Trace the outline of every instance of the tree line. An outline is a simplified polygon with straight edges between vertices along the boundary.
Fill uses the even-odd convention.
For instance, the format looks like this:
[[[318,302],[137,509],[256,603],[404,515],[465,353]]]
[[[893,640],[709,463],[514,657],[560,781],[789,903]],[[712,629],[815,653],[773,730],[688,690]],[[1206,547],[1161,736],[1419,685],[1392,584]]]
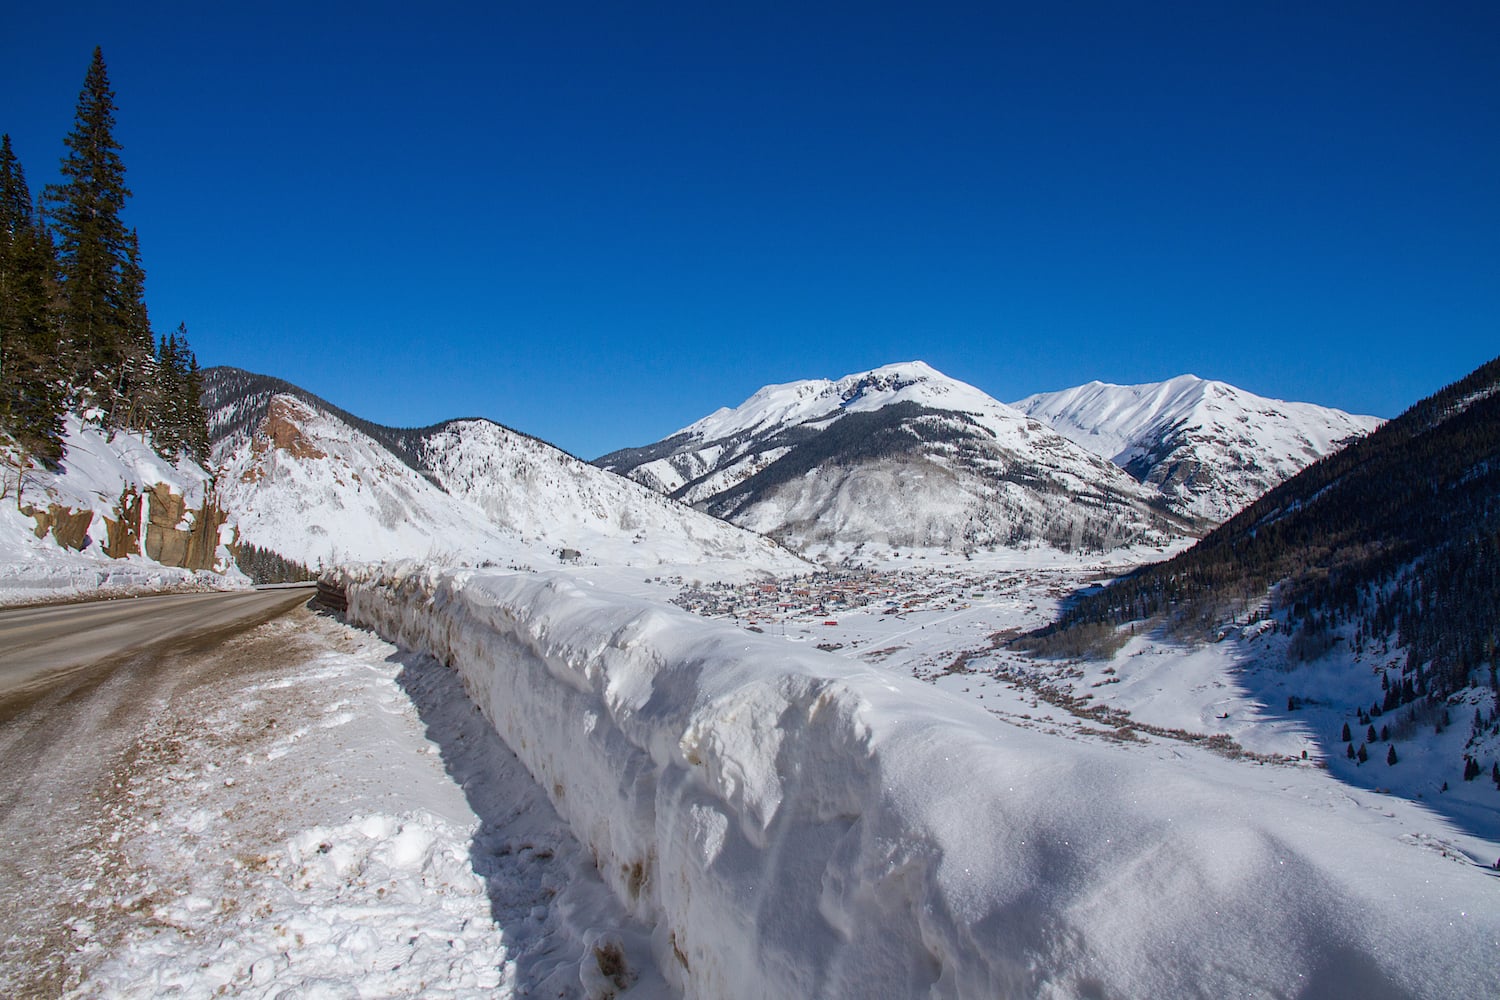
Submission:
[[[144,299],[145,276],[136,229],[126,227],[121,214],[130,194],[114,130],[116,109],[101,49],[96,48],[78,102],[72,131],[65,138],[59,183],[49,184],[35,203],[8,134],[0,138],[0,430],[20,452],[21,459],[54,466],[63,458],[64,415],[71,410],[104,429],[144,432],[164,458],[206,460],[209,445],[200,372],[183,324],[163,337],[153,332]]]
[[[1399,645],[1408,655],[1397,690],[1442,697],[1478,680],[1500,687],[1495,675],[1500,634],[1500,426],[1500,358],[1424,400],[1368,436],[1327,457],[1277,487],[1178,557],[1137,571],[1069,605],[1059,620],[1034,638],[1059,640],[1070,630],[1154,619],[1181,633],[1208,633],[1232,613],[1258,605],[1270,591],[1274,608],[1311,656],[1327,647],[1334,629],[1352,625],[1355,650],[1371,644]]]

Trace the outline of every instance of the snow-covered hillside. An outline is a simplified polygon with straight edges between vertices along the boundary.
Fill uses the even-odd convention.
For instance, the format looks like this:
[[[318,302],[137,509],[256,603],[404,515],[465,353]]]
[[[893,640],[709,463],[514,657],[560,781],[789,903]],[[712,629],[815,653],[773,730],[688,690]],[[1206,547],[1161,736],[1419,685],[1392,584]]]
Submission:
[[[215,442],[214,458],[221,465],[225,499],[239,514],[242,540],[313,567],[353,560],[412,557],[451,562],[509,557],[521,549],[517,539],[485,523],[470,505],[453,498],[366,435],[296,397],[276,394],[269,400],[266,415],[253,434],[232,436]]]
[[[1221,382],[1183,375],[1164,382],[1122,386],[1096,381],[1070,389],[1033,395],[1011,405],[1091,451],[1119,465],[1139,481],[1160,491],[1178,510],[1218,523],[1224,520],[1273,487],[1325,455],[1380,425],[1380,419],[1312,404],[1268,399]]]
[[[234,538],[234,522],[222,519],[223,506],[214,496],[209,473],[187,458],[168,463],[138,434],[122,431],[108,432],[74,414],[66,415],[64,430],[64,457],[58,470],[31,467],[19,475],[15,456],[7,452],[0,470],[0,602],[14,602],[79,593],[189,587],[200,588],[244,585],[225,544]]]
[[[403,430],[371,425],[287,383],[226,368],[207,372],[207,402],[215,459],[224,466],[224,494],[239,513],[243,539],[309,565],[414,557],[449,564],[557,565],[561,561],[620,566],[721,566],[727,573],[790,572],[805,568],[795,557],[768,540],[661,497],[639,485],[601,471],[545,443],[484,420],[456,420],[425,429]]]
[[[721,409],[654,445],[604,455],[596,464],[798,548],[873,544],[944,547],[956,550],[1046,544],[1061,548],[1107,549],[1139,542],[1164,542],[1179,529],[1150,507],[1151,494],[1106,461],[976,389],[915,360],[831,380],[808,380],[764,387],[735,409]]]
[[[744,561],[785,570],[800,569],[786,552],[769,541],[666,498],[627,479],[604,472],[545,443],[485,420],[456,420],[423,436],[419,451],[423,465],[449,494],[477,506],[490,522],[531,538],[542,539],[587,552],[598,560],[618,564],[689,564],[705,560]]]
[[[1402,803],[1387,808],[1437,835],[1413,837],[1352,800],[1345,787],[1312,767],[1262,767],[1200,749],[1105,733],[1084,739],[1008,723],[972,704],[895,674],[558,578],[397,569],[367,569],[350,578],[350,616],[454,666],[479,706],[549,795],[629,912],[650,927],[654,964],[686,995],[739,1000],[793,997],[1166,996],[1483,996],[1500,989],[1493,954],[1500,931],[1491,875],[1440,850],[1445,824]],[[626,971],[641,958],[627,948],[620,963]]]

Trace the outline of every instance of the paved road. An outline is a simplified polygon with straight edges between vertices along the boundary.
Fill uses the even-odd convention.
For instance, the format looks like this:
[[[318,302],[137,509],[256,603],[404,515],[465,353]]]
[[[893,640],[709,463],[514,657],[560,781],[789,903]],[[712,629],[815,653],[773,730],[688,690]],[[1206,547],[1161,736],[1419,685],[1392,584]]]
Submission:
[[[174,647],[216,640],[224,635],[263,622],[309,600],[315,589],[311,584],[306,587],[220,593],[166,595],[77,604],[30,607],[0,611],[0,703],[24,697],[81,668],[140,654],[154,647]],[[8,714],[0,704],[0,719]]]
[[[159,903],[148,872],[120,860],[126,830],[136,837],[166,821],[160,814],[140,816],[142,790],[190,776],[202,765],[200,742],[227,752],[222,734],[205,721],[227,707],[227,719],[236,720],[253,680],[307,661],[315,652],[302,634],[311,613],[301,609],[313,592],[302,589],[165,596],[16,610],[0,614],[0,678],[13,687],[0,694],[0,997],[37,1000],[68,995],[63,978],[68,957],[90,939],[79,931],[102,921],[149,917]]]

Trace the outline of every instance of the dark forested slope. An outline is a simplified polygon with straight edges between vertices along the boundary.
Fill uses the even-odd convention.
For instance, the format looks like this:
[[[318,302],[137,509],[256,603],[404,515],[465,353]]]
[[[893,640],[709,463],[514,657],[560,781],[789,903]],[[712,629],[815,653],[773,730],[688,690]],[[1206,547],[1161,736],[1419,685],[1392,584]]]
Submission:
[[[1074,603],[1047,633],[1154,618],[1181,632],[1207,628],[1271,593],[1279,618],[1304,639],[1303,648],[1316,648],[1319,635],[1340,624],[1354,624],[1354,642],[1394,642],[1405,649],[1411,690],[1443,695],[1467,684],[1476,667],[1494,673],[1497,638],[1500,634],[1500,358],[1416,405],[1367,437],[1326,458],[1273,490],[1177,558],[1142,569]]]

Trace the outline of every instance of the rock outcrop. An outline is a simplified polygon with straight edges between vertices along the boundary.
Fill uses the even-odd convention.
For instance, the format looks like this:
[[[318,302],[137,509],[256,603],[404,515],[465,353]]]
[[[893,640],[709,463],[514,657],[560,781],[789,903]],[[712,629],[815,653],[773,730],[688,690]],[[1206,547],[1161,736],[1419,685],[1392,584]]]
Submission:
[[[148,511],[145,538],[145,553],[147,557],[166,565],[196,570],[212,570],[216,568],[215,555],[219,542],[219,532],[227,517],[207,492],[201,506],[193,511],[191,524],[181,528],[189,512],[184,497],[173,492],[167,484],[157,483],[146,492]]]
[[[115,508],[116,518],[104,517],[107,533],[107,541],[104,551],[108,557],[118,559],[141,553],[140,527],[141,519],[141,497],[135,486],[126,486]]]
[[[58,545],[80,552],[89,542],[88,530],[93,519],[93,510],[76,510],[54,503],[42,510],[29,505],[21,508],[21,512],[36,521],[35,534],[37,538],[44,538],[50,532]]]

